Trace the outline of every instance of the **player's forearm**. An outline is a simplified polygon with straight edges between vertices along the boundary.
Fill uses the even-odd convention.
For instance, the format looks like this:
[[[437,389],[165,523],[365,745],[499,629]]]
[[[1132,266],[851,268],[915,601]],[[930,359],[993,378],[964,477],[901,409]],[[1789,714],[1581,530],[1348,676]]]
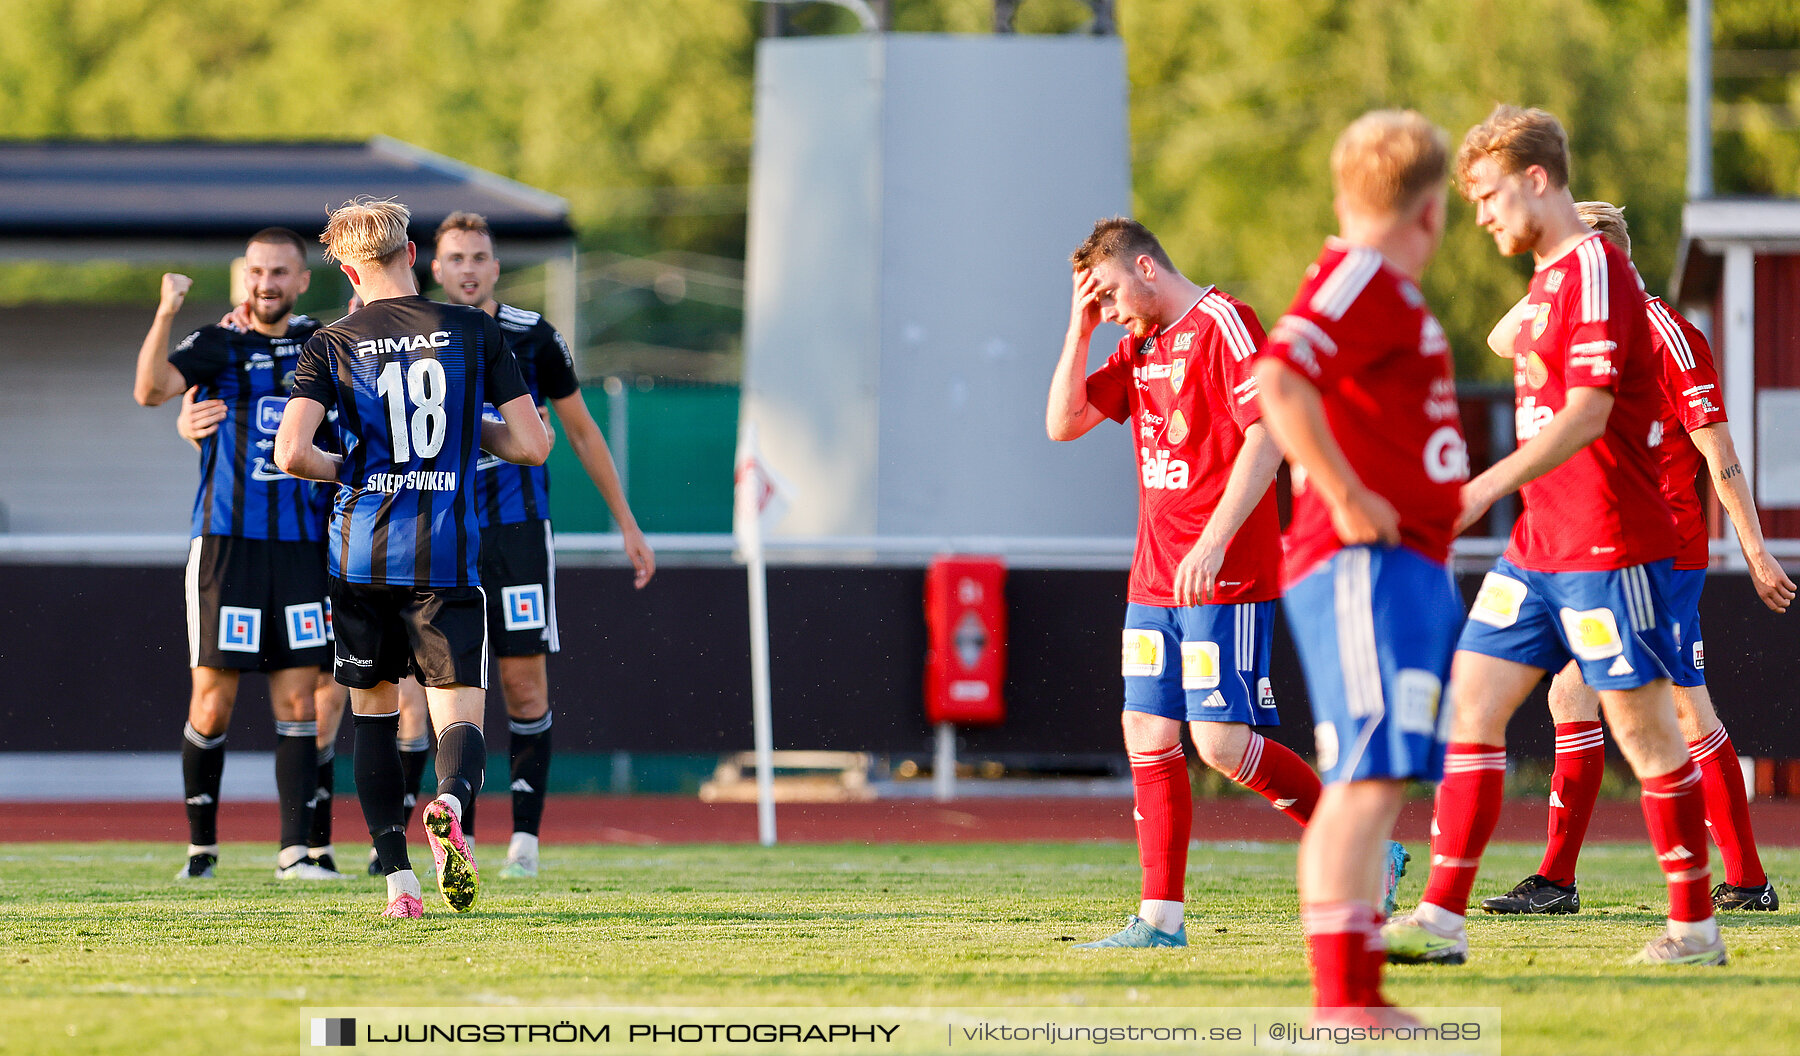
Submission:
[[[322,482],[337,482],[342,459],[339,455],[328,453],[310,444],[289,449],[283,459],[283,452],[278,446],[276,459],[278,468],[290,476]]]
[[[1277,447],[1304,476],[1304,487],[1316,489],[1332,506],[1341,505],[1351,493],[1363,485],[1330,432],[1319,391],[1312,384],[1284,364],[1266,358],[1258,363],[1256,371],[1264,423]]]
[[[1524,314],[1530,303],[1528,295],[1510,307],[1488,334],[1487,343],[1491,351],[1500,356],[1509,357],[1513,355],[1515,342]]]
[[[1747,477],[1728,428],[1725,423],[1715,423],[1692,431],[1688,434],[1705,460],[1716,492],[1746,554],[1767,549]]]
[[[136,363],[133,397],[140,406],[156,406],[179,394],[187,388],[186,380],[168,360],[170,341],[175,313],[159,308],[140,348]]]
[[[1535,436],[1481,474],[1479,479],[1490,502],[1517,491],[1526,484],[1554,470],[1604,434],[1614,402],[1612,395],[1602,390],[1590,388],[1576,388],[1571,391],[1563,410]]]
[[[616,525],[624,532],[638,527],[622,486],[616,464],[604,439],[596,430],[591,438],[571,429],[569,438],[571,446],[589,477],[602,497]]]
[[[1203,538],[1221,544],[1228,543],[1263,499],[1273,481],[1283,457],[1280,449],[1264,424],[1259,421],[1246,430],[1244,445],[1235,459],[1223,493],[1203,533]]]
[[[1062,441],[1076,439],[1092,428],[1093,422],[1089,420],[1091,408],[1086,391],[1086,362],[1090,333],[1083,333],[1074,326],[1066,334],[1064,346],[1051,382],[1046,415],[1047,433],[1051,440]]]
[[[533,413],[528,423],[521,418],[516,424],[510,416],[503,424],[483,419],[481,427],[481,447],[506,461],[521,465],[542,465],[549,454],[549,439],[540,420]],[[536,430],[533,436],[528,430]]]

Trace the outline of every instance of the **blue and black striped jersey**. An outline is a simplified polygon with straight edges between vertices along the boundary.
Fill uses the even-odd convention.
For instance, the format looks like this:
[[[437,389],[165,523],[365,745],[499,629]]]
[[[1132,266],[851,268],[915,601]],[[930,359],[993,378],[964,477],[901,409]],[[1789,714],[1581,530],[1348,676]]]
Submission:
[[[529,392],[497,323],[480,309],[433,302],[417,295],[379,300],[316,333],[301,353],[294,392],[338,411],[339,434],[346,448],[329,532],[329,574],[348,582],[433,587],[478,585],[479,528],[474,481],[479,452],[481,405],[490,400],[500,406]]]
[[[579,386],[569,349],[560,334],[540,314],[500,304],[496,317],[507,343],[518,362],[523,379],[539,405],[577,393]],[[543,466],[520,466],[484,453],[480,460],[476,479],[479,496],[478,510],[482,528],[549,518],[548,476]],[[500,418],[492,401],[483,405],[483,414],[494,421]]]
[[[191,535],[216,535],[278,541],[317,541],[323,538],[330,488],[286,475],[275,467],[273,452],[275,434],[293,384],[301,347],[321,326],[316,320],[296,315],[284,336],[272,338],[257,332],[239,332],[216,326],[205,326],[185,337],[168,358],[195,391],[195,399],[223,399],[229,411],[214,434],[200,441],[200,479],[193,506]]]

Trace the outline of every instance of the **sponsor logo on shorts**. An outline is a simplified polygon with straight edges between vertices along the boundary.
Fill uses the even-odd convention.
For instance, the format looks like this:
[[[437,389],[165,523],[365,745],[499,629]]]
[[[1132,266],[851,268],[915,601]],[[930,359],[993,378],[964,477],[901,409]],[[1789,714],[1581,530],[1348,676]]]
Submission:
[[[335,640],[331,600],[327,598],[322,601],[322,608],[324,624],[324,629],[327,640]]]
[[[1523,582],[1496,572],[1489,572],[1484,578],[1482,586],[1470,612],[1470,618],[1497,628],[1510,627],[1515,623],[1528,590]]]
[[[1443,686],[1437,675],[1422,669],[1402,668],[1396,675],[1396,720],[1403,733],[1432,736],[1436,728]]]
[[[1259,707],[1266,708],[1276,708],[1276,703],[1269,678],[1260,678],[1257,685]]]
[[[255,410],[257,428],[263,433],[272,436],[278,432],[287,399],[279,396],[263,396],[256,401]]]
[[[334,661],[335,665],[343,665],[347,664],[356,667],[369,668],[373,666],[373,661],[355,657],[340,653],[335,656]]]
[[[1569,647],[1580,660],[1597,661],[1623,655],[1623,646],[1616,618],[1611,610],[1604,608],[1581,610],[1561,608],[1559,614]]]
[[[285,612],[290,648],[296,650],[323,646],[327,642],[326,623],[321,603],[314,602],[285,606]]]
[[[1322,771],[1328,771],[1337,765],[1339,753],[1339,740],[1336,729],[1329,721],[1318,723],[1315,727],[1315,745],[1318,768]]]
[[[1182,676],[1182,689],[1187,690],[1211,690],[1220,685],[1220,649],[1216,642],[1181,642]]]
[[[543,584],[533,584],[504,587],[502,593],[505,629],[509,631],[540,629],[546,627],[546,621]]]
[[[256,609],[227,606],[221,606],[219,613],[219,633],[218,648],[222,651],[232,651],[254,653],[260,652],[260,627],[261,611]]]
[[[1164,648],[1162,635],[1158,631],[1134,628],[1126,628],[1123,632],[1122,675],[1126,677],[1158,677],[1164,672]]]
[[[1703,640],[1697,640],[1692,643],[1692,665],[1697,669],[1704,669],[1705,665]]]

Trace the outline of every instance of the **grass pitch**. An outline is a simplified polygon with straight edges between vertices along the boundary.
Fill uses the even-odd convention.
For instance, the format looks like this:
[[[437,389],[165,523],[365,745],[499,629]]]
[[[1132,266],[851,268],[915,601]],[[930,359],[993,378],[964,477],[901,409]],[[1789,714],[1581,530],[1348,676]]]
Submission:
[[[379,921],[381,882],[299,883],[273,880],[270,847],[227,844],[216,882],[173,884],[180,848],[159,844],[0,844],[0,1052],[294,1053],[302,1007],[400,1005],[804,1005],[1302,1006],[1310,999],[1292,882],[1293,845],[1197,845],[1191,856],[1187,950],[1073,951],[1068,946],[1113,932],[1136,903],[1135,849],[1127,844],[547,847],[542,878],[507,882],[485,876],[474,912],[450,914],[428,880],[424,922]],[[1644,969],[1622,964],[1661,928],[1664,889],[1645,846],[1597,845],[1584,853],[1579,917],[1473,919],[1471,963],[1457,968],[1390,967],[1389,996],[1406,1005],[1503,1007],[1506,1053],[1800,1053],[1800,913],[1734,914],[1723,920],[1733,963],[1725,969]],[[1537,849],[1503,844],[1489,853],[1476,898],[1500,891],[1536,867]],[[1771,850],[1764,859],[1785,899],[1800,899],[1800,850]],[[1422,868],[1403,887],[1403,906],[1420,891]]]

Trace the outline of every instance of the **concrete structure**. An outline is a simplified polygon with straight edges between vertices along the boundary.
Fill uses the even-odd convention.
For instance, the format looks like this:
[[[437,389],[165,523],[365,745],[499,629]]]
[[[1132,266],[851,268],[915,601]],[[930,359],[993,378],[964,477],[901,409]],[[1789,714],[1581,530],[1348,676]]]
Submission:
[[[1682,311],[1709,335],[1720,370],[1726,409],[1739,455],[1753,470],[1753,487],[1766,533],[1773,538],[1800,538],[1800,200],[1764,199],[1707,199],[1688,202],[1684,210],[1682,240],[1673,284],[1674,296]]]
[[[1131,210],[1123,43],[1116,37],[869,35],[762,40],[757,54],[756,127],[748,237],[744,416],[758,424],[765,459],[795,485],[796,501],[775,534],[854,536],[948,535],[1114,537],[1131,535],[1136,505],[1132,436],[1110,425],[1082,443],[1056,444],[1046,439],[1043,422],[1048,382],[1067,326],[1070,285],[1067,257],[1099,218]],[[1123,331],[1105,326],[1094,339],[1091,364],[1102,363]]]

